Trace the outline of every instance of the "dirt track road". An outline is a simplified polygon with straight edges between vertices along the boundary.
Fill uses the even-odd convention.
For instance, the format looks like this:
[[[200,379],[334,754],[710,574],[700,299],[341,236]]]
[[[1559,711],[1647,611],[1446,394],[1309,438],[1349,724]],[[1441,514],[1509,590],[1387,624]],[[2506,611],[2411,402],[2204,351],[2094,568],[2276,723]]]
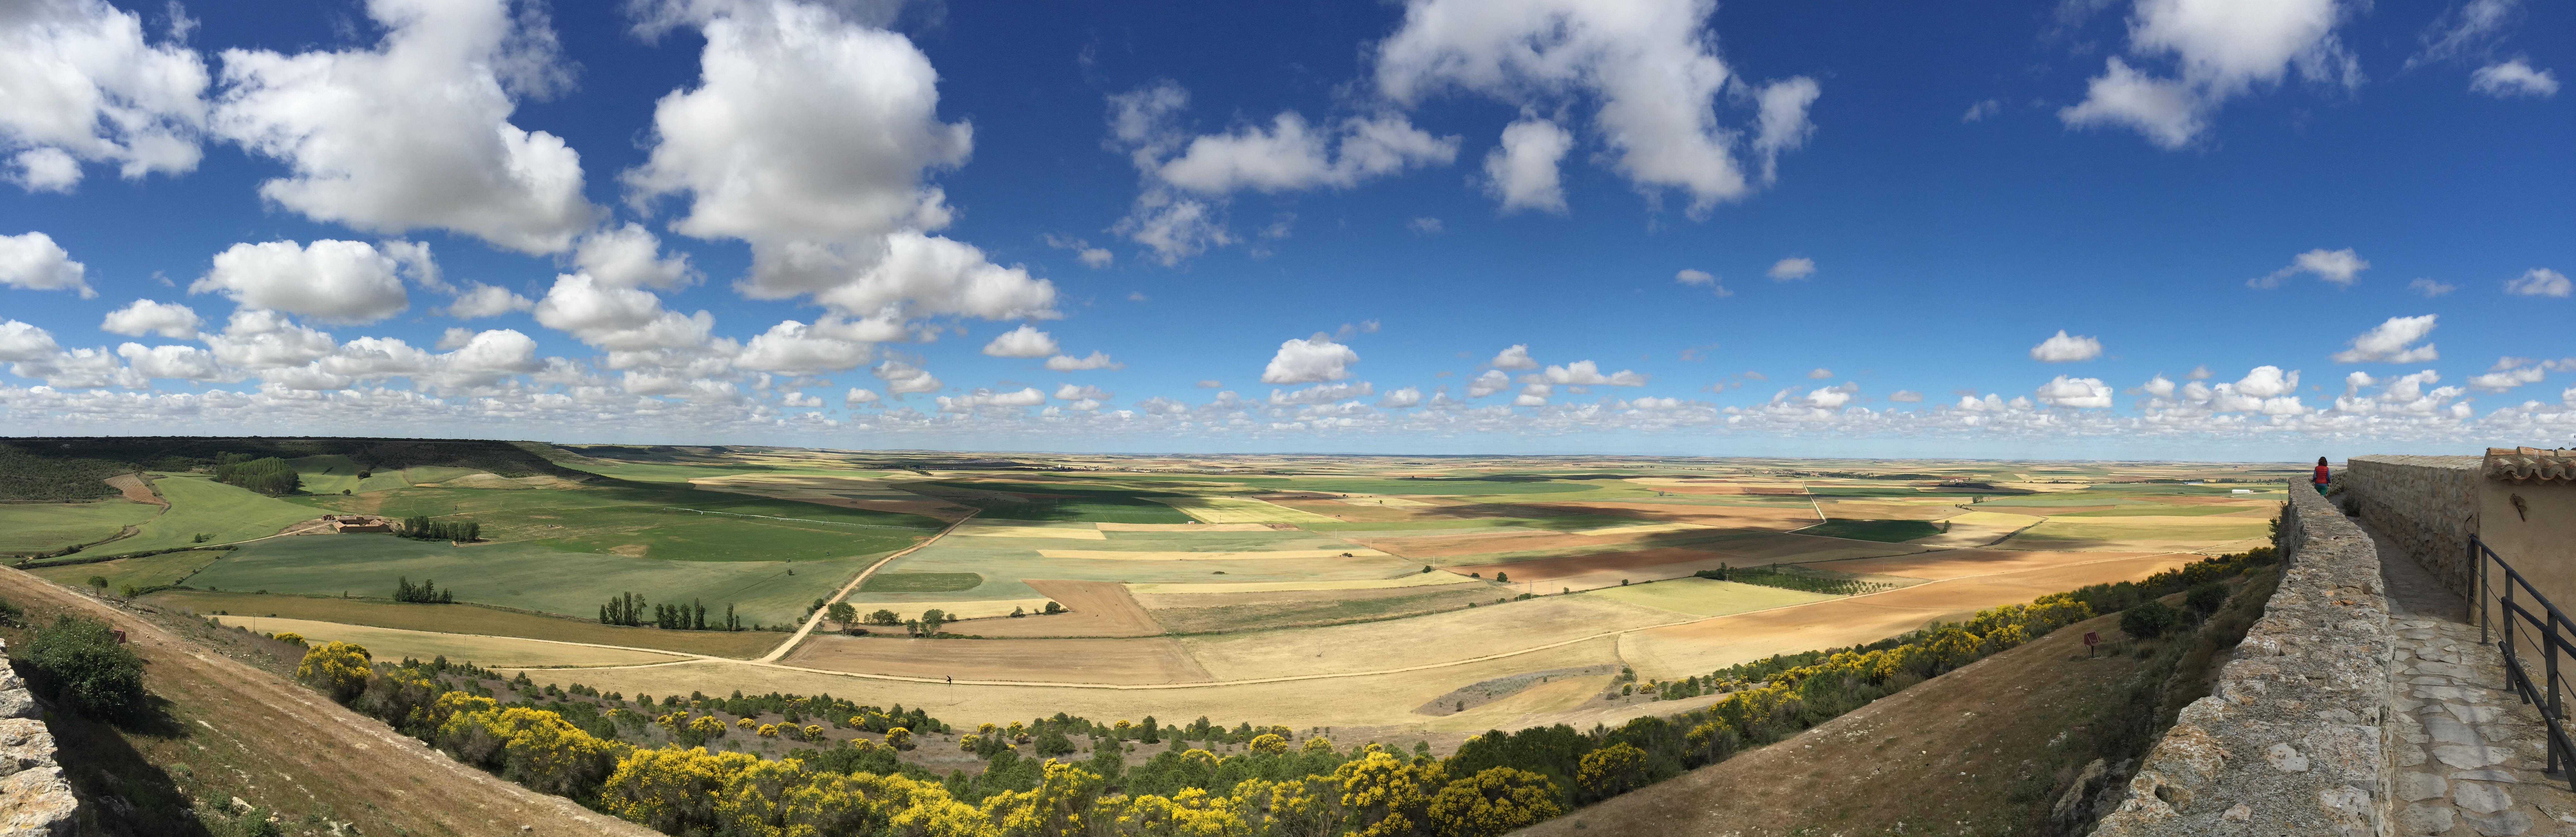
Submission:
[[[417,831],[427,829],[466,834],[519,833],[523,825],[536,835],[656,835],[653,830],[587,810],[564,798],[535,793],[461,764],[413,739],[336,704],[290,680],[210,652],[143,619],[21,571],[0,570],[0,595],[38,611],[66,610],[99,618],[124,631],[145,661],[148,689],[175,702],[173,714],[190,729],[189,741],[201,748],[234,749],[261,757],[268,774],[255,777],[262,785],[282,780],[301,793],[280,789],[285,797],[353,796],[378,810],[368,812]]]

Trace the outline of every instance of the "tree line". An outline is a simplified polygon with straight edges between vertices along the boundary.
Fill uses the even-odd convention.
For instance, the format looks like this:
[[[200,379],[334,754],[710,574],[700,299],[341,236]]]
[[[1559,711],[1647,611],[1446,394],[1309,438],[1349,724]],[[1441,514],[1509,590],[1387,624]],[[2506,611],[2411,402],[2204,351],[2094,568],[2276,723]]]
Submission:
[[[453,591],[437,589],[433,580],[428,579],[416,586],[410,583],[406,576],[398,579],[398,586],[394,598],[396,602],[442,604],[453,603]]]
[[[425,516],[411,516],[404,519],[396,533],[403,537],[421,540],[439,540],[472,543],[479,540],[479,523],[472,521],[444,521]]]
[[[1733,568],[1723,564],[1717,569],[1701,570],[1693,574],[1700,578],[1835,595],[1858,595],[1894,589],[1895,584],[1804,573],[1786,569],[1775,563],[1768,567]]]
[[[731,604],[727,604],[721,616],[710,621],[710,610],[699,599],[685,604],[651,604],[640,594],[625,592],[600,606],[598,621],[602,624],[636,627],[649,625],[666,630],[735,631],[764,629],[756,622],[746,627]]]
[[[218,453],[214,470],[215,481],[273,496],[292,494],[301,489],[300,477],[283,459],[276,457],[254,457],[248,454]]]

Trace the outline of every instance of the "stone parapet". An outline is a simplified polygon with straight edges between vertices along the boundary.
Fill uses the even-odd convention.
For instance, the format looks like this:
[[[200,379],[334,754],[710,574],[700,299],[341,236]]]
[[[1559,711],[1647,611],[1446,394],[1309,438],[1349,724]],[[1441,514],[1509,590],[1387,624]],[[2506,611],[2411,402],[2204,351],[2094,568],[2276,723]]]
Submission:
[[[2477,531],[2478,485],[2483,458],[2476,456],[2388,456],[2354,456],[2347,464],[2339,499],[2348,497],[2358,515],[2423,566],[2455,594],[2468,598],[2474,577],[2474,567],[2465,556],[2469,536]]]
[[[0,837],[65,837],[74,831],[77,802],[55,759],[56,748],[53,736],[39,717],[42,713],[19,676],[5,668],[0,668]],[[5,642],[0,642],[0,654],[5,654]]]
[[[2386,705],[2392,647],[2378,554],[2369,536],[2314,491],[2294,490],[2280,530],[2284,567],[2279,587],[2220,675],[2213,694],[2191,703],[2130,779],[2127,799],[2092,832],[2098,837],[2144,837],[2148,835],[2371,835],[2387,833]]]

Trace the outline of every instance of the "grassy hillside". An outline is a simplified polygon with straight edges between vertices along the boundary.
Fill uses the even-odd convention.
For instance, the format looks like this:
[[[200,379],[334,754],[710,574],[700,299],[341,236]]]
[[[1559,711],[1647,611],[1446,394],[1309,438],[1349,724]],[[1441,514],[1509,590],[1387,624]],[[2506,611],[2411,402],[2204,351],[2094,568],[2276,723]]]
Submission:
[[[0,553],[41,554],[78,544],[95,542],[115,535],[125,526],[145,523],[161,510],[154,506],[114,499],[91,503],[0,504]]]
[[[650,831],[579,809],[567,800],[536,795],[495,781],[331,703],[289,679],[303,649],[165,611],[146,616],[115,609],[21,572],[0,569],[0,598],[26,609],[30,623],[47,623],[63,612],[107,621],[136,640],[130,646],[145,660],[144,684],[156,699],[153,712],[138,721],[113,726],[59,711],[47,713],[63,774],[81,803],[76,833],[109,837],[248,835],[251,822],[230,807],[235,798],[277,817],[281,827],[264,833],[398,835],[518,833],[523,824],[539,834],[650,835]],[[0,628],[13,652],[25,647],[26,629]]]
[[[219,544],[270,536],[289,524],[320,517],[320,510],[215,482],[205,476],[173,474],[156,477],[154,486],[170,504],[170,510],[145,524],[136,536],[104,544],[73,556],[86,557],[92,554],[121,554],[188,546],[196,543],[196,535],[210,535],[204,543]]]

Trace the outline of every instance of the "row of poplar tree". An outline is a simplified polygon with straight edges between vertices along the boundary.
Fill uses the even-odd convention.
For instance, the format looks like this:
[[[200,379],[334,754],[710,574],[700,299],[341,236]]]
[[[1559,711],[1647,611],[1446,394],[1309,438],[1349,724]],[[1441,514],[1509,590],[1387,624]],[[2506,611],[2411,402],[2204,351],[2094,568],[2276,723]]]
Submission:
[[[733,605],[727,604],[720,617],[710,620],[710,610],[699,600],[683,604],[651,604],[640,594],[625,592],[600,606],[598,621],[602,624],[628,626],[650,625],[667,630],[735,631],[760,629],[758,624],[745,625],[736,614]]]

